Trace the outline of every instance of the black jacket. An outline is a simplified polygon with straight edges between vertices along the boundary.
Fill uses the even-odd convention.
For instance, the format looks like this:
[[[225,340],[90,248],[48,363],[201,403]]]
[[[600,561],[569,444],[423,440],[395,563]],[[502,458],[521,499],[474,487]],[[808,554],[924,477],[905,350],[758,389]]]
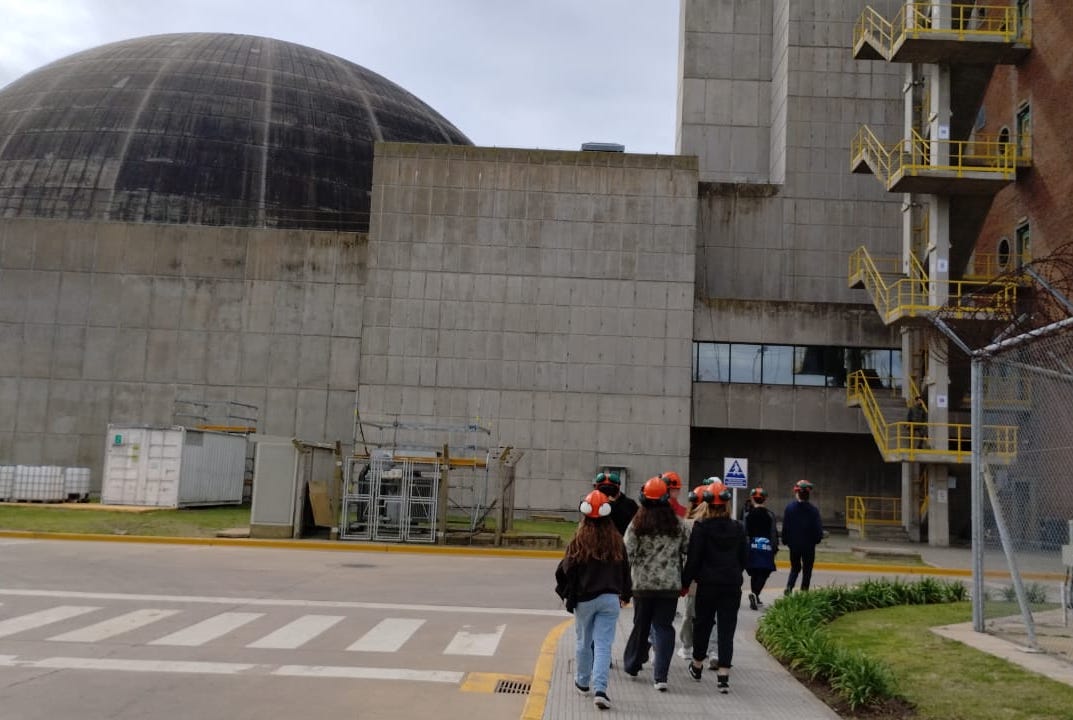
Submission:
[[[746,561],[746,536],[743,526],[738,521],[727,518],[709,518],[694,522],[690,540],[686,564],[682,572],[682,587],[688,587],[694,580],[700,585],[719,585],[741,587],[743,582],[742,576]]]
[[[577,603],[594,599],[600,595],[610,593],[616,594],[622,602],[628,603],[632,597],[632,583],[629,563],[625,556],[621,562],[595,561],[577,563],[566,557],[561,560],[555,572],[556,582],[556,592],[566,603],[566,609],[572,613]]]
[[[793,550],[797,551],[811,549],[821,542],[823,535],[822,523],[818,509],[809,502],[794,500],[787,505],[784,514],[782,530],[782,539],[784,544]]]
[[[764,505],[754,505],[745,518],[744,524],[746,535],[751,539],[757,537],[765,537],[770,540],[773,552],[777,553],[779,548],[777,525],[775,515]]]
[[[638,510],[638,504],[632,499],[621,493],[617,497],[612,500],[610,517],[621,535],[624,535],[627,528]]]

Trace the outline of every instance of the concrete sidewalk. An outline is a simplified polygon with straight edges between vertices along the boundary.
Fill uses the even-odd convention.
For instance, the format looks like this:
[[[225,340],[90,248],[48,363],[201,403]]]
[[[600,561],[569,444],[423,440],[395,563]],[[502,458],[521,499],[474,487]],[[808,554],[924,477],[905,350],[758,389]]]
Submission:
[[[614,717],[641,720],[665,717],[687,720],[717,717],[728,720],[763,718],[767,720],[838,720],[838,716],[801,684],[760,646],[755,637],[756,624],[761,613],[751,611],[746,604],[740,612],[735,641],[734,665],[730,678],[730,694],[722,695],[717,692],[715,673],[706,667],[701,682],[694,681],[687,672],[687,661],[674,655],[668,678],[669,690],[663,694],[654,689],[651,662],[647,663],[635,680],[623,673],[621,659],[632,624],[632,610],[626,607],[620,615],[613,649],[614,667],[610,673],[608,693],[612,703],[611,713]],[[602,713],[593,705],[591,696],[581,696],[574,687],[574,652],[576,637],[572,624],[563,634],[558,645],[551,685],[543,716],[544,720],[568,720]],[[774,599],[775,593],[768,591],[769,599]]]

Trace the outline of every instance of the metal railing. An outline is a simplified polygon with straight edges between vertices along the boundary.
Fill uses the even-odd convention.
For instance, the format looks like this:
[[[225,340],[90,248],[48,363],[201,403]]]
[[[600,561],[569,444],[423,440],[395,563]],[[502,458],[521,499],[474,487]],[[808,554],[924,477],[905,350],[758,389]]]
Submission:
[[[901,272],[902,259],[890,257],[873,258],[863,246],[851,253],[849,267],[849,285],[863,284],[886,325],[902,317],[913,317],[940,310],[955,318],[986,315],[1011,315],[1016,299],[1017,284],[1013,282],[994,282],[983,280],[955,280],[946,282],[948,301],[942,305],[932,304],[929,291],[931,282],[914,256],[910,264],[913,276],[905,277]],[[889,283],[885,276],[902,275]]]
[[[869,526],[902,526],[901,497],[894,497],[845,496],[845,513],[847,529],[857,529],[863,538]]]
[[[864,371],[855,371],[847,378],[847,402],[861,407],[878,448],[886,461],[935,462],[971,463],[971,425],[967,423],[946,423],[901,421],[887,422]],[[983,453],[995,462],[1009,463],[1017,453],[1017,428],[1013,426],[988,425],[983,427]],[[930,438],[947,438],[947,448],[934,448]]]
[[[888,61],[893,55],[895,48],[907,38],[919,39],[931,36],[947,40],[952,38],[960,41],[990,39],[1008,43],[1031,44],[1031,17],[1023,13],[1014,5],[979,5],[975,3],[945,3],[917,2],[912,0],[903,5],[893,20],[889,21],[871,6],[866,7],[854,25],[854,46],[866,41]],[[939,23],[934,21],[932,13],[933,7],[950,21]]]
[[[1013,180],[1018,164],[1030,163],[1030,152],[1027,148],[1027,141],[1021,144],[994,136],[976,136],[968,140],[938,140],[925,137],[914,129],[911,138],[888,144],[882,143],[868,126],[861,126],[851,143],[851,167],[862,161],[868,165],[874,175],[889,189],[895,179],[901,175],[918,176],[927,173],[943,173],[959,178],[972,174],[996,175],[996,179]]]

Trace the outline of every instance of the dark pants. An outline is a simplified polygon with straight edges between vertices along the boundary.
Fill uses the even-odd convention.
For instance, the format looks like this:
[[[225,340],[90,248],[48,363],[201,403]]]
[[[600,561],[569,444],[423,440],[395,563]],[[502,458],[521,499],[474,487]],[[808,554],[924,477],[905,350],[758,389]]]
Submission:
[[[796,583],[799,573],[802,581],[801,590],[809,590],[815,557],[815,546],[810,547],[801,549],[790,548],[790,563],[791,567],[787,583],[787,589],[792,590]]]
[[[740,587],[723,585],[704,585],[698,583],[695,604],[693,659],[697,662],[702,662],[708,645],[713,625],[716,624],[718,665],[722,668],[730,668],[732,664],[735,633],[742,592]]]
[[[677,606],[678,597],[640,597],[635,595],[633,600],[634,610],[633,626],[625,648],[623,664],[625,672],[636,675],[648,658],[650,632],[653,640],[654,661],[653,672],[655,682],[666,682],[674,646],[674,633],[673,622]]]
[[[746,571],[750,577],[750,587],[752,594],[759,596],[763,589],[772,571],[764,569],[750,569]]]

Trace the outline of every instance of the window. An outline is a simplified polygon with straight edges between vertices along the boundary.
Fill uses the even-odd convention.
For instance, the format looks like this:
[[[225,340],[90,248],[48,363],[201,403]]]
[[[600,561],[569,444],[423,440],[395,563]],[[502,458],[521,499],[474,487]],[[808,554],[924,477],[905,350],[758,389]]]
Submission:
[[[1010,260],[1010,253],[1011,249],[1010,244],[1010,240],[1006,237],[1002,237],[999,241],[997,249],[997,255],[998,269],[1001,271],[1008,269]]]
[[[858,370],[864,371],[873,387],[900,388],[902,369],[900,350],[881,348],[849,348],[838,346],[803,346],[768,344],[711,343],[699,342],[694,344],[694,382],[711,382],[828,387],[845,387],[848,374]]]
[[[1029,223],[1026,221],[1019,224],[1015,231],[1015,266],[1019,268],[1031,261],[1030,230]]]
[[[1031,113],[1029,105],[1025,103],[1018,109],[1016,117],[1016,144],[1017,152],[1016,157],[1019,162],[1023,158],[1027,157],[1030,146],[1031,126]]]
[[[721,343],[695,343],[695,381],[704,382],[728,382],[730,378],[729,367],[729,345]]]

